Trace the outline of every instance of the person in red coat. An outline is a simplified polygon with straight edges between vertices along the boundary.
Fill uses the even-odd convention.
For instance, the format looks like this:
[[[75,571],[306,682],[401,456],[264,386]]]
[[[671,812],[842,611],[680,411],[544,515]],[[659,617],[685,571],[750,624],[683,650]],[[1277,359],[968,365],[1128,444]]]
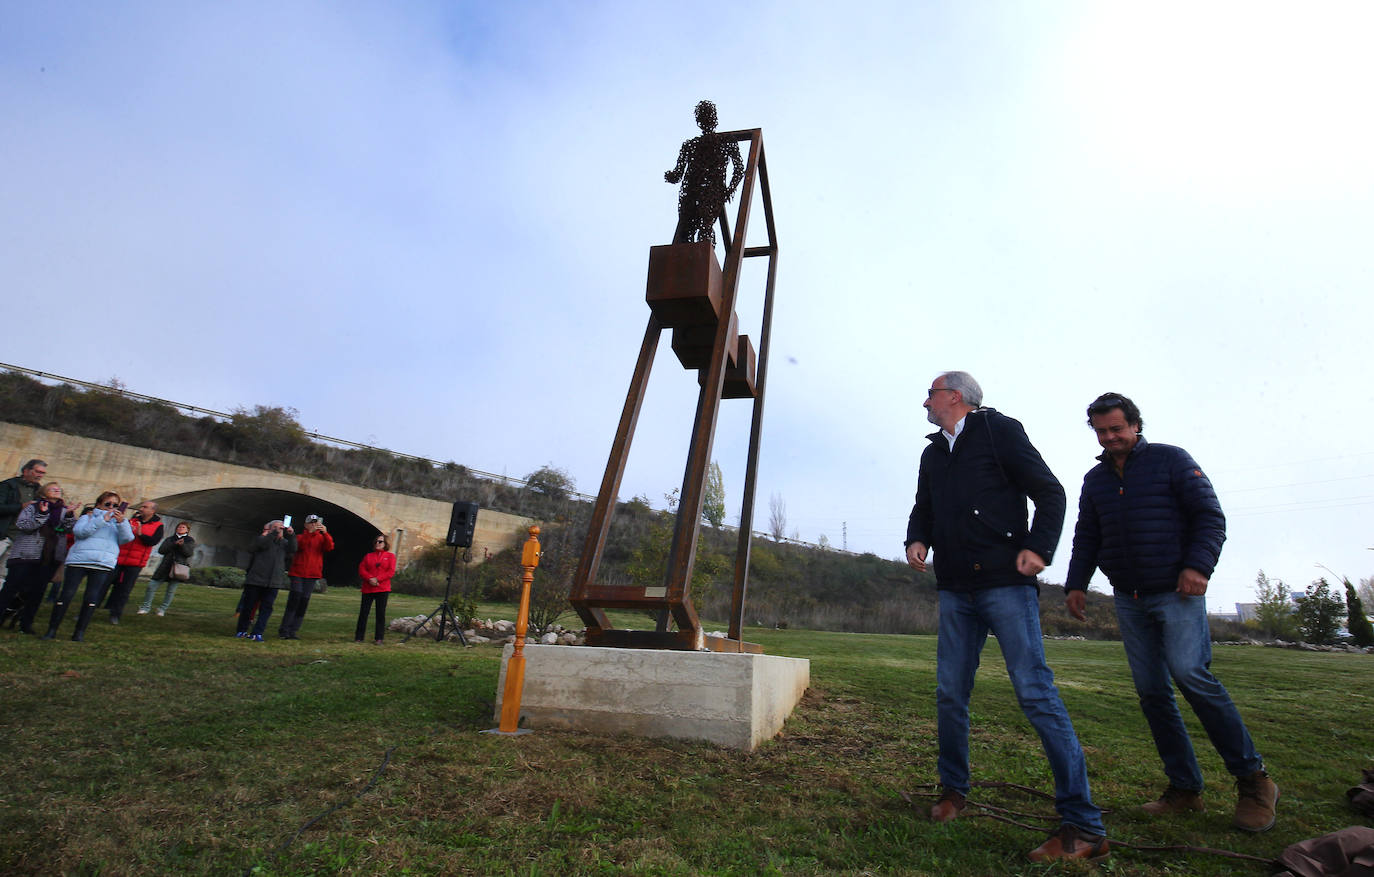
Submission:
[[[298,634],[317,582],[322,576],[324,554],[333,550],[335,545],[322,519],[314,514],[306,516],[303,532],[297,538],[296,552],[289,569],[289,591],[288,602],[279,626],[278,637],[286,639],[299,639]]]
[[[363,557],[358,569],[361,580],[362,599],[355,632],[355,642],[363,643],[369,612],[375,604],[375,645],[382,645],[384,636],[386,603],[391,589],[391,580],[396,570],[396,557],[389,549],[389,541],[385,535],[379,534],[374,543],[374,550]]]
[[[164,526],[162,518],[157,515],[157,503],[147,499],[139,505],[136,514],[128,518],[135,539],[121,546],[113,576],[110,580],[109,593],[104,605],[109,611],[111,624],[118,624],[138,576],[147,564],[154,546],[159,545],[164,536]]]

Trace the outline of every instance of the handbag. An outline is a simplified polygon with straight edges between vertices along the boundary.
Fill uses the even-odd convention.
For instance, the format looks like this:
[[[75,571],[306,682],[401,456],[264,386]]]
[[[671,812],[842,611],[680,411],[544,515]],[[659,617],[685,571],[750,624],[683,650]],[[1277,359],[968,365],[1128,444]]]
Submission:
[[[171,571],[171,578],[176,581],[183,582],[189,581],[190,577],[190,569],[189,565],[182,563],[174,562]]]

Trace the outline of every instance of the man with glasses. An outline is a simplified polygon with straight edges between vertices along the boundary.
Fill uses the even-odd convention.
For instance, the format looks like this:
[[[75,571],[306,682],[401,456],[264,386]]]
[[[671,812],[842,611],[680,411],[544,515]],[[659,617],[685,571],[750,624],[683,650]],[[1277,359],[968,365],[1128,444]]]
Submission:
[[[1018,422],[982,405],[982,390],[969,373],[956,371],[943,373],[933,381],[924,404],[930,421],[939,426],[921,456],[916,497],[905,539],[908,564],[925,572],[930,551],[938,589],[939,613],[937,672],[938,770],[943,793],[929,814],[935,822],[948,822],[960,815],[970,784],[968,759],[969,703],[981,651],[989,632],[996,636],[1019,704],[1039,736],[1054,776],[1056,805],[1062,824],[1030,857],[1032,861],[1103,858],[1110,853],[1099,809],[1092,801],[1082,749],[1043,654],[1036,575],[1050,563],[1063,526],[1066,494]],[[1034,521],[1028,525],[1027,498],[1035,504]]]
[[[10,546],[17,532],[14,526],[19,514],[23,507],[37,498],[37,492],[47,472],[47,463],[39,459],[31,459],[24,464],[19,475],[0,482],[0,582],[4,581],[6,560]]]
[[[1086,412],[1103,452],[1084,478],[1066,583],[1066,606],[1077,619],[1085,620],[1086,589],[1095,569],[1101,569],[1111,583],[1119,626],[1137,693],[1169,783],[1161,797],[1142,806],[1147,815],[1160,816],[1203,810],[1201,772],[1174,696],[1172,681],[1187,699],[1237,785],[1238,797],[1233,824],[1244,831],[1262,832],[1273,826],[1279,790],[1265,772],[1262,760],[1228,692],[1210,671],[1211,643],[1204,596],[1225,538],[1225,519],[1213,486],[1193,458],[1183,448],[1146,442],[1140,410],[1131,400],[1114,392],[1097,397]]]

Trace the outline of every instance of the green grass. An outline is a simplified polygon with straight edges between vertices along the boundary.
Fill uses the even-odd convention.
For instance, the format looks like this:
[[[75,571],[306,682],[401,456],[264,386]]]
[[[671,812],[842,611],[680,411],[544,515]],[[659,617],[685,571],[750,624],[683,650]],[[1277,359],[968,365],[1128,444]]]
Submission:
[[[746,633],[769,653],[810,658],[813,686],[779,738],[748,754],[697,743],[541,731],[514,739],[478,734],[491,726],[500,652],[390,635],[382,648],[351,643],[358,593],[340,588],[314,598],[300,640],[251,643],[231,638],[237,592],[184,585],[168,618],[130,615],[116,628],[99,612],[83,645],[61,638],[51,643],[0,631],[1,733],[7,744],[0,774],[0,874],[140,874],[792,874],[873,873],[954,875],[1088,873],[1089,868],[1031,866],[1024,857],[1041,835],[975,815],[938,827],[899,798],[934,781],[934,638],[755,630]],[[1212,846],[1270,858],[1295,841],[1361,822],[1345,806],[1343,793],[1374,760],[1371,658],[1238,647],[1218,648],[1214,667],[1235,697],[1283,793],[1277,828],[1257,837],[1231,830],[1232,782],[1186,709],[1208,783],[1209,812],[1166,822],[1148,822],[1133,808],[1160,790],[1161,773],[1116,642],[1051,642],[1046,650],[1087,751],[1093,787],[1113,837],[1130,843]],[[973,702],[972,758],[975,780],[1004,780],[1048,791],[1051,783],[1038,742],[1016,705],[994,644],[989,644]],[[1267,874],[1262,866],[1198,854],[1117,850],[1103,874]],[[1002,790],[975,789],[971,798],[1022,812],[1051,814],[1048,802]],[[429,613],[436,601],[396,595],[389,615]],[[483,606],[481,616],[512,617],[509,607]]]

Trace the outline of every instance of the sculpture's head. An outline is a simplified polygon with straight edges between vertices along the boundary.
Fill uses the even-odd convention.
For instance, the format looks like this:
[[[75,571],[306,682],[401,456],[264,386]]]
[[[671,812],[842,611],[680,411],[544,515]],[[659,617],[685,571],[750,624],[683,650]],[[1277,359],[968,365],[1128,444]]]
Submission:
[[[704,133],[714,131],[718,121],[716,107],[714,103],[708,100],[703,100],[698,103],[695,108],[695,118],[697,123]]]

